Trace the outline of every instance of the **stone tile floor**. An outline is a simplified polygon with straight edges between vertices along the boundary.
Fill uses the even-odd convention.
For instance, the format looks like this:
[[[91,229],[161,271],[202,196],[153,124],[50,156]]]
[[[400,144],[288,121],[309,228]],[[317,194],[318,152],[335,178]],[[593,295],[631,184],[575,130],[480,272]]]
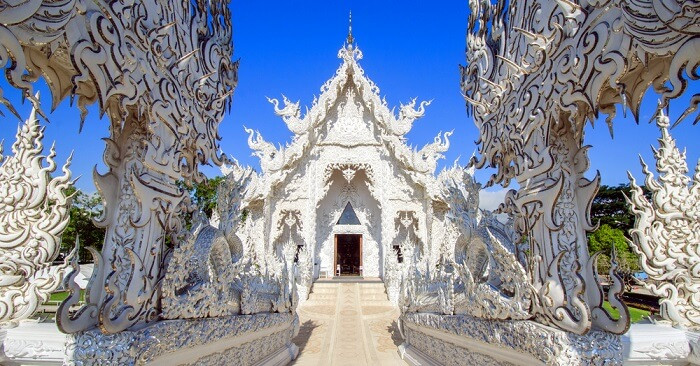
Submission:
[[[292,341],[299,346],[300,351],[299,356],[291,365],[351,365],[355,366],[366,365],[407,365],[398,355],[398,347],[403,341],[398,330],[397,320],[400,314],[399,309],[388,301],[382,281],[376,278],[360,280],[345,279],[333,281],[325,280],[317,281],[313,286],[309,299],[299,307],[300,329],[299,335]]]

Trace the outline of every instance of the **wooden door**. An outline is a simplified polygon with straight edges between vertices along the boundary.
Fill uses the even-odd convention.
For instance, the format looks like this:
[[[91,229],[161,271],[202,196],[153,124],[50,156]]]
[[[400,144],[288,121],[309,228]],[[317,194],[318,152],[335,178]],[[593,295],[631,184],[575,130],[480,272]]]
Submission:
[[[362,249],[363,245],[363,235],[359,235],[359,250],[360,264],[360,268],[363,268],[363,253]],[[363,274],[361,269],[359,275],[362,276]]]
[[[332,270],[334,274],[335,277],[337,273],[337,271],[336,270],[338,262],[338,234],[335,234],[334,237],[334,262]]]

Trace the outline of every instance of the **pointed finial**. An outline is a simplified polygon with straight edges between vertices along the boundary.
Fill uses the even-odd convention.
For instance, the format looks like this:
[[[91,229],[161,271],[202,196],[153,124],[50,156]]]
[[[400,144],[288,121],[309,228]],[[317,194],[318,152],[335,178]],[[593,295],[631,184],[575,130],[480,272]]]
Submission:
[[[348,44],[352,44],[354,42],[354,38],[352,34],[352,13],[350,10],[349,17],[349,29],[348,33],[347,40],[346,40]]]

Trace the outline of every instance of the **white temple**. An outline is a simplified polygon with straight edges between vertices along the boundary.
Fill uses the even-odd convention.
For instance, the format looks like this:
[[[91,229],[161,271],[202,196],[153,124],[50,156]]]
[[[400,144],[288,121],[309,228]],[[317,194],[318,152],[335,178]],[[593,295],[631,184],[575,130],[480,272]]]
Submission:
[[[233,164],[219,189],[216,220],[206,220],[180,186],[201,180],[200,164],[226,164],[217,144],[218,128],[238,82],[238,62],[234,62],[229,0],[131,2],[82,0],[62,1],[1,2],[0,11],[0,59],[7,81],[34,105],[8,157],[0,157],[0,311],[0,364],[225,365],[285,365],[302,352],[301,364],[332,364],[336,361],[373,364],[400,356],[410,365],[595,365],[700,364],[700,313],[698,264],[700,165],[691,179],[685,159],[669,132],[670,119],[660,112],[698,80],[699,9],[696,0],[656,1],[470,1],[467,40],[467,66],[461,68],[461,87],[480,133],[479,152],[467,170],[456,165],[435,175],[436,163],[449,146],[449,132],[417,151],[405,143],[405,136],[430,102],[389,107],[357,62],[363,57],[350,34],[338,54],[343,63],[302,118],[298,102],[270,100],[295,137],[280,149],[249,129],[249,145],[260,159],[262,173]],[[649,198],[633,179],[629,204],[636,217],[631,244],[650,280],[645,288],[659,297],[660,315],[632,325],[614,249],[605,288],[596,267],[601,253],[588,253],[587,234],[596,228],[589,215],[601,178],[587,178],[589,146],[584,145],[584,127],[604,112],[610,127],[618,104],[636,114],[650,85],[660,96],[656,117],[662,135],[654,152],[658,180],[642,161]],[[105,208],[96,224],[106,230],[102,251],[88,248],[95,265],[85,293],[75,281],[80,271],[77,247],[61,266],[49,267],[59,254],[61,234],[69,220],[71,175],[66,164],[62,175],[53,178],[55,151],[41,156],[43,132],[36,115],[46,117],[32,83],[43,76],[56,104],[70,96],[84,116],[91,104],[111,120],[104,153],[106,172],[93,174]],[[488,184],[518,183],[497,210],[509,218],[505,224],[478,208],[478,189],[471,172],[486,166],[497,169]],[[30,320],[62,282],[68,293],[56,310],[55,325]],[[379,277],[388,295],[377,281],[319,281],[303,307],[314,279],[328,275]],[[677,123],[697,110],[697,93]],[[12,103],[0,94],[0,104],[19,117]],[[309,321],[313,312],[324,321]]]
[[[309,248],[314,279],[327,274],[356,275],[385,278],[388,259],[403,262],[404,256],[410,255],[417,259],[440,243],[431,233],[434,225],[442,228],[446,203],[441,197],[435,174],[436,164],[448,148],[450,132],[438,134],[434,141],[418,150],[406,144],[405,138],[415,120],[422,117],[429,102],[421,102],[416,110],[416,100],[401,106],[397,115],[379,95],[379,89],[365,74],[358,62],[362,56],[351,35],[337,55],[343,61],[335,75],[322,86],[321,94],[302,117],[298,103],[292,103],[285,96],[284,106],[280,109],[278,100],[270,99],[277,115],[281,117],[295,136],[285,147],[277,148],[249,128],[248,144],[260,161],[262,173],[246,196],[245,204],[255,224],[249,223],[247,235],[262,239],[248,242],[266,246],[256,252],[274,253],[283,258],[285,245],[292,242],[300,249]],[[410,253],[400,253],[406,241],[411,243]]]

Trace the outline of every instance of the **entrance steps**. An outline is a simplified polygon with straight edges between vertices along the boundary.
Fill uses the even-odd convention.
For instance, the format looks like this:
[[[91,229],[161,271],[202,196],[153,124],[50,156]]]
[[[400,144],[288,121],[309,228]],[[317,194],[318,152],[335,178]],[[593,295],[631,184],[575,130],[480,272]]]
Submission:
[[[339,289],[345,284],[356,284],[360,297],[361,305],[374,305],[393,306],[389,302],[383,282],[378,278],[363,278],[347,276],[348,277],[336,277],[332,279],[320,279],[313,283],[309,296],[307,301],[308,305],[330,305],[334,303],[339,293]]]
[[[366,278],[343,276],[330,279],[318,279],[311,287],[308,299],[297,308],[300,321],[300,332],[292,341],[301,349],[298,358],[291,364],[304,366],[331,365],[339,366],[350,365],[354,366],[371,365],[405,365],[398,353],[398,347],[403,341],[398,330],[397,322],[400,312],[397,306],[389,301],[383,282],[378,278]]]

